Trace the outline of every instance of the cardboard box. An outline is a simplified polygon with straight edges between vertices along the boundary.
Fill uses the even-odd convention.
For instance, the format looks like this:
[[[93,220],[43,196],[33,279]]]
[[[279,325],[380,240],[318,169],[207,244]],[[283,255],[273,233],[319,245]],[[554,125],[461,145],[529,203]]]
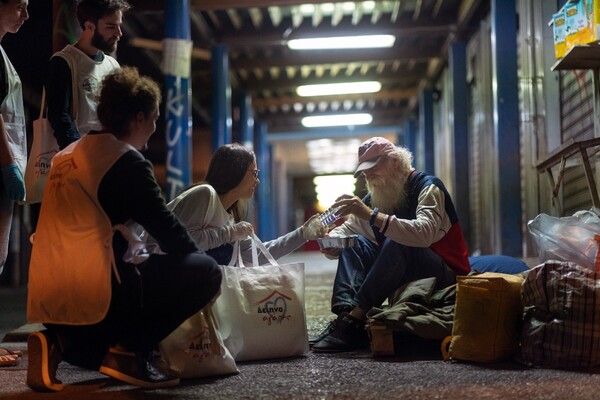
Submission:
[[[558,59],[562,58],[573,46],[597,44],[600,42],[600,0],[570,0],[555,14],[549,24],[553,28],[553,33],[555,56]]]
[[[587,23],[583,0],[576,0],[568,2],[564,5],[564,9],[566,32],[566,47],[569,49],[576,45],[583,44],[582,36],[583,36]]]
[[[600,21],[600,0],[579,0],[581,7],[580,7],[585,16],[585,26],[581,29],[579,37],[580,43],[578,44],[592,44],[600,41],[600,31],[599,27]]]
[[[566,23],[565,18],[564,11],[559,11],[553,15],[553,20],[552,18],[551,24],[553,28],[554,46],[555,56],[557,60],[563,57],[567,50],[566,39]]]
[[[383,324],[377,321],[368,320],[367,330],[369,335],[371,350],[374,357],[407,356],[414,356],[433,355],[441,358],[441,340],[435,340],[425,339],[410,333],[405,332]]]

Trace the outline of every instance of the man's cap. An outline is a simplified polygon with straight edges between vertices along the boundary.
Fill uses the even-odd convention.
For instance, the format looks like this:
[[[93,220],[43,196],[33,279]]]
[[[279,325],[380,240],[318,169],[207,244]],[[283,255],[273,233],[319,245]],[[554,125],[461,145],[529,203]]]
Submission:
[[[396,147],[392,142],[382,137],[374,137],[364,141],[358,148],[359,164],[354,174],[355,179],[363,171],[374,167],[380,160],[382,156],[389,152],[394,150]]]

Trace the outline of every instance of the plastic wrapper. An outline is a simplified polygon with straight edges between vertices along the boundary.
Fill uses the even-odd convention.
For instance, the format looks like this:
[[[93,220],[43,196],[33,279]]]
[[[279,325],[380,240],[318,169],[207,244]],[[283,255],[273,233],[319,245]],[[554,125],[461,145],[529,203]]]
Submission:
[[[568,261],[576,263],[588,269],[595,270],[595,260],[598,249],[598,245],[594,238],[595,235],[600,235],[600,219],[595,209],[586,211],[579,211],[572,216],[559,218],[544,214],[540,214],[528,223],[528,229],[536,243],[540,262],[551,260]]]

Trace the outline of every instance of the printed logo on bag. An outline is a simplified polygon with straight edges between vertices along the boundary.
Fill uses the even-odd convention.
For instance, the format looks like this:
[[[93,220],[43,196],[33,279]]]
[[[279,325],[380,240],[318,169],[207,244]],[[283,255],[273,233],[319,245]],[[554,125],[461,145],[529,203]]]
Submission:
[[[292,316],[287,314],[288,302],[292,302],[292,298],[274,289],[271,294],[265,298],[255,303],[257,307],[257,314],[261,317],[263,321],[270,325],[274,322],[281,323],[292,318]]]
[[[50,170],[51,162],[52,158],[57,152],[56,150],[52,150],[47,152],[39,154],[36,161],[34,165],[35,167],[34,171],[36,178],[40,176],[47,176]]]
[[[201,361],[206,358],[212,355],[211,348],[211,343],[209,334],[209,330],[204,330],[197,335],[191,338],[190,343],[189,341],[188,350],[192,353],[192,358],[198,360],[196,361]]]

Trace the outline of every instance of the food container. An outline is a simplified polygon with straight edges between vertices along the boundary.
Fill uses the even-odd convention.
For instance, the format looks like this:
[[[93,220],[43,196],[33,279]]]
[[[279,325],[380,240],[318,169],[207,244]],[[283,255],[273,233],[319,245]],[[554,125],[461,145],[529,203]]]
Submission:
[[[348,235],[350,236],[336,237],[329,237],[319,238],[318,242],[321,249],[330,248],[340,248],[353,247],[357,245],[358,241],[358,235]]]

